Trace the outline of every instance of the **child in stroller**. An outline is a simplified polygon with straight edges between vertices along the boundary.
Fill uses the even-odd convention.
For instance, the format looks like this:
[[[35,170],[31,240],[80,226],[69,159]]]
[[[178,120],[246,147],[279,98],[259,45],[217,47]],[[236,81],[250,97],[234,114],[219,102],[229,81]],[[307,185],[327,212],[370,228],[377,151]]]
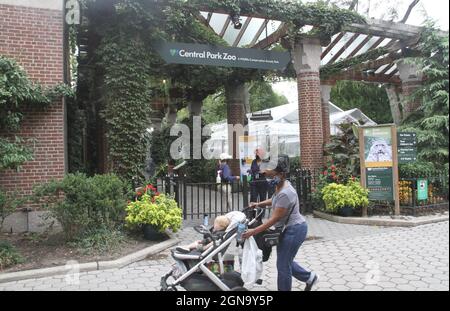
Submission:
[[[253,215],[254,219],[247,219],[246,214],[238,211],[233,211],[224,216],[230,221],[225,231],[214,231],[214,228],[209,229],[204,226],[195,226],[194,229],[204,237],[203,241],[210,241],[206,244],[196,242],[186,247],[172,249],[172,256],[175,261],[171,271],[161,278],[161,291],[176,291],[178,286],[180,286],[189,291],[231,291],[229,290],[239,291],[246,290],[240,274],[235,271],[225,271],[224,264],[229,246],[236,241],[238,223],[244,223],[250,226],[256,223],[259,215]],[[217,262],[220,268],[217,274],[208,269],[208,264],[212,261]],[[216,220],[217,224],[223,220],[223,218],[216,217],[220,219]],[[197,248],[199,244],[205,245],[208,247]],[[168,282],[169,277],[173,279],[173,282]]]
[[[193,250],[198,250],[196,251],[202,252],[209,248],[209,247],[213,246],[213,242],[209,239],[205,239],[201,240],[197,240],[190,244],[186,246],[180,246],[176,248],[176,251],[181,253],[185,253],[185,254],[189,253]],[[219,216],[214,220],[214,224],[211,233],[217,236],[224,233],[230,223],[230,219],[226,216]]]

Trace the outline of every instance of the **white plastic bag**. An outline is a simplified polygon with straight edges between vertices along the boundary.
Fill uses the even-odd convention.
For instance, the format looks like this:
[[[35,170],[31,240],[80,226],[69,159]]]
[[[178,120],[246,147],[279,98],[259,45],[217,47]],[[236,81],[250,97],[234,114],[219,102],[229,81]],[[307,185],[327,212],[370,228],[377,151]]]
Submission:
[[[245,284],[245,286],[249,286],[254,284],[261,277],[263,265],[262,260],[262,251],[258,247],[254,238],[251,237],[245,241],[243,248],[242,260],[241,273],[241,277]]]

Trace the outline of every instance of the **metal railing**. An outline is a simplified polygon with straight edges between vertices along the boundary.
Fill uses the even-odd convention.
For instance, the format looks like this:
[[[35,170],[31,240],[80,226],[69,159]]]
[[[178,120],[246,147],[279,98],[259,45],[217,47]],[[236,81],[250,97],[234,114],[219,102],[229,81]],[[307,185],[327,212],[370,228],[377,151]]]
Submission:
[[[183,219],[198,219],[206,215],[210,217],[216,217],[232,211],[241,210],[250,204],[254,183],[267,183],[267,198],[274,192],[265,180],[252,181],[248,182],[246,176],[240,181],[229,184],[223,183],[193,183],[188,181],[185,177],[180,176],[166,177],[158,180],[157,185],[158,191],[166,194],[173,195],[178,204],[183,209]],[[312,208],[311,192],[313,179],[310,171],[300,170],[292,174],[288,178],[298,193],[299,197],[301,212],[304,213],[312,212]],[[266,217],[270,215],[269,212]]]

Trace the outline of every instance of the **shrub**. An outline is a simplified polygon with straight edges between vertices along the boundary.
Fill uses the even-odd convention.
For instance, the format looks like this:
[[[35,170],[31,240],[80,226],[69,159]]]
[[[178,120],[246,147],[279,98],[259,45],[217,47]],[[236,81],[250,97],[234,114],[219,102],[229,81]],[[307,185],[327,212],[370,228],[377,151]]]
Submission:
[[[18,198],[16,194],[9,195],[0,189],[0,232],[1,232],[5,219],[14,212],[25,202],[25,198]]]
[[[341,209],[345,207],[349,207],[354,208],[367,206],[369,205],[368,194],[368,190],[364,189],[356,182],[350,181],[347,185],[332,183],[324,187],[322,191],[323,199],[325,203],[325,208],[327,212],[337,213]]]
[[[78,249],[85,254],[99,254],[113,251],[119,247],[125,240],[125,234],[120,230],[114,229],[110,229],[102,227],[102,228],[89,229],[89,230],[85,232],[83,236],[78,238],[74,241],[69,245]]]
[[[158,231],[163,232],[167,229],[169,229],[175,232],[181,228],[182,220],[182,211],[178,206],[175,200],[163,194],[153,197],[145,193],[141,198],[142,199],[129,203],[126,209],[127,213],[126,220],[128,226],[132,228],[138,226],[149,224],[154,226]]]
[[[5,241],[0,241],[0,270],[2,270],[10,266],[12,266],[23,262],[24,260],[23,258],[17,251],[9,242]]]
[[[126,185],[116,176],[112,174],[108,175],[97,175],[93,177],[88,177],[84,174],[79,173],[67,175],[62,181],[54,181],[36,188],[34,193],[39,203],[43,201],[48,205],[50,215],[57,219],[61,225],[67,240],[69,241],[84,237],[86,233],[99,228],[105,228],[113,230],[123,223],[124,217],[124,209],[126,205]]]

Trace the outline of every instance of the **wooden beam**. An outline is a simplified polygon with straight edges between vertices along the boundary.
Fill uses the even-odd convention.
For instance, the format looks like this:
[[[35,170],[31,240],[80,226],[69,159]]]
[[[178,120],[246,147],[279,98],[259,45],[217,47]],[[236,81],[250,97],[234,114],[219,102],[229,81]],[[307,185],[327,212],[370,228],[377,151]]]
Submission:
[[[207,22],[209,26],[213,13],[212,12],[209,12],[207,16]]]
[[[399,71],[397,67],[393,72],[388,75],[387,75],[390,79],[394,78],[394,77]],[[400,77],[398,77],[398,78],[401,82]]]
[[[228,16],[222,29],[219,35],[222,39],[227,29],[231,22],[231,18],[228,14]]]
[[[327,83],[335,83],[336,81],[343,80],[348,80],[361,81],[375,83],[387,83],[392,84],[397,86],[401,85],[401,81],[399,77],[393,77],[395,76],[390,77],[386,75],[374,74],[376,75],[366,75],[361,73],[353,72],[355,73],[347,74],[343,74],[336,76],[331,79],[330,78],[326,79]]]
[[[348,59],[354,56],[372,39],[372,36],[368,35],[346,58],[347,59]]]
[[[250,23],[252,19],[252,17],[248,17],[245,22],[240,31],[232,46],[234,47],[238,46],[238,45]]]
[[[388,72],[395,64],[393,63],[389,65],[384,68],[379,74],[386,74],[386,72]]]
[[[344,45],[331,59],[328,63],[332,64],[333,63],[344,53],[357,38],[360,35],[358,34],[354,34]]]
[[[335,46],[344,36],[345,34],[345,32],[341,32],[328,46],[322,53],[321,55],[321,59],[323,59]]]
[[[266,38],[260,41],[251,47],[252,48],[260,49],[264,49],[270,46],[276,42],[281,38],[286,35],[288,29],[288,25],[284,23],[282,23],[278,29],[273,33]]]
[[[254,45],[261,35],[267,25],[269,21],[268,19],[265,19],[260,27],[252,40],[249,45],[252,46]]]
[[[380,37],[378,40],[373,43],[373,45],[367,50],[369,51],[377,48],[385,39],[384,37]]]
[[[374,19],[367,20],[367,24],[352,24],[344,27],[344,30],[351,32],[369,35],[396,39],[403,40],[409,39],[416,36],[420,34],[423,28],[421,27],[386,21]]]

